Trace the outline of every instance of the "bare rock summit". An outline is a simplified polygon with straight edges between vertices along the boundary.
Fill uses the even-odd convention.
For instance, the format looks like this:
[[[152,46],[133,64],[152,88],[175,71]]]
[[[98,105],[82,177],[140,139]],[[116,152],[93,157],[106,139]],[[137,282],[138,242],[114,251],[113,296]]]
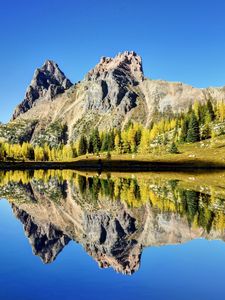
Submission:
[[[106,112],[119,106],[119,110],[126,113],[136,106],[136,101],[137,95],[135,91],[130,88],[135,86],[144,80],[142,64],[142,59],[133,51],[125,51],[124,53],[120,53],[114,58],[106,57],[102,57],[100,61],[92,70],[88,72],[85,78],[87,89],[87,93],[86,110],[95,109],[101,112]]]
[[[18,105],[15,110],[12,119],[16,119],[19,115],[24,113],[30,109],[35,105],[38,100],[43,99],[52,100],[56,96],[63,93],[67,89],[73,85],[67,77],[63,73],[55,62],[48,59],[41,68],[36,69],[32,80],[26,91],[25,97],[21,104]]]

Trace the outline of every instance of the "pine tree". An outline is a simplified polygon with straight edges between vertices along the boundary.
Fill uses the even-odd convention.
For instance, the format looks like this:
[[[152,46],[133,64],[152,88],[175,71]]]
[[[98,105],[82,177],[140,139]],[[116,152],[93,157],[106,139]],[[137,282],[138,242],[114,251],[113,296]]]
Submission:
[[[0,143],[0,161],[3,161],[5,157],[5,155],[4,144],[2,143]]]
[[[215,118],[215,115],[212,103],[210,99],[207,101],[207,109],[210,116],[212,122]]]
[[[137,148],[136,139],[136,132],[134,128],[135,127],[130,127],[127,133],[127,138],[129,145],[130,150],[132,153],[136,152]]]
[[[101,151],[103,151],[103,152],[108,150],[110,146],[109,143],[109,134],[107,133],[103,133],[102,140]]]
[[[93,149],[95,153],[98,153],[100,151],[101,147],[101,142],[99,133],[98,128],[95,128],[93,134],[93,148],[95,149]]]
[[[138,149],[141,154],[145,154],[150,152],[150,143],[149,130],[145,128],[142,131],[140,145],[139,144],[139,149]]]
[[[88,145],[88,153],[94,153],[94,137],[92,132],[89,138]]]
[[[203,126],[201,134],[201,138],[202,140],[207,139],[211,137],[211,128],[208,122]]]
[[[173,141],[169,150],[170,153],[175,154],[179,153],[178,149],[174,141]]]
[[[114,139],[115,149],[118,154],[121,154],[122,150],[122,145],[121,136],[121,132],[119,132],[121,131],[117,132]]]
[[[110,132],[108,134],[108,148],[110,151],[114,150],[115,146],[115,134],[114,130],[110,130]]]
[[[78,155],[82,155],[86,154],[87,150],[87,140],[85,136],[83,135],[81,135],[78,146]]]
[[[109,150],[108,149],[106,157],[109,161],[111,158],[111,154]]]
[[[196,100],[193,105],[193,110],[198,120],[200,119],[200,111],[201,109],[199,101]]]
[[[189,123],[189,119],[187,116],[183,121],[182,125],[181,130],[179,141],[182,143],[186,142],[187,138],[188,129]]]
[[[190,143],[200,141],[200,134],[199,123],[195,114],[193,113],[192,112],[191,117],[189,123],[187,135],[187,142],[192,142]]]
[[[44,151],[42,147],[38,146],[37,145],[34,149],[34,153],[35,161],[43,161],[44,159]]]

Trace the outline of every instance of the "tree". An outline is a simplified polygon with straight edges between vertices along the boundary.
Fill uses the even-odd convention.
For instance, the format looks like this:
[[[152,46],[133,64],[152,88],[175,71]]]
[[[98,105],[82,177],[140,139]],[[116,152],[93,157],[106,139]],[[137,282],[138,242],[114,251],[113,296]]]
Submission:
[[[94,151],[94,139],[93,134],[91,134],[88,141],[88,150],[87,148],[88,152],[89,153],[93,153]]]
[[[195,114],[196,113],[192,113],[191,116],[188,128],[187,137],[187,142],[192,142],[190,143],[200,141],[200,134],[199,123]]]
[[[83,135],[81,135],[78,146],[78,155],[82,155],[86,154],[87,150],[87,140],[85,136]]]
[[[208,122],[203,126],[201,134],[201,138],[202,140],[207,139],[211,137],[211,128]]]
[[[35,161],[43,161],[44,159],[44,151],[42,147],[38,146],[37,145],[34,149],[34,155]]]
[[[169,150],[170,153],[174,154],[178,154],[179,152],[177,147],[174,141],[173,141]]]
[[[111,154],[109,150],[108,149],[106,157],[109,161],[111,158]]]
[[[2,143],[0,143],[0,161],[3,161],[5,157],[5,153],[4,144]]]
[[[99,133],[98,128],[95,128],[93,132],[93,149],[95,153],[98,153],[100,151],[101,147],[101,142]]]
[[[199,101],[195,100],[194,104],[193,105],[193,110],[198,120],[200,119],[200,109],[201,109]]]
[[[62,149],[62,155],[64,160],[68,160],[73,158],[73,153],[74,153],[71,145],[64,145]]]
[[[106,131],[106,133],[103,133],[102,138],[101,152],[102,150],[103,152],[108,150],[110,146],[109,143],[109,135]]]
[[[211,120],[212,122],[215,118],[215,115],[212,103],[210,99],[208,99],[207,103],[206,107],[207,106],[208,113],[209,113]]]
[[[150,151],[150,141],[149,130],[145,128],[142,131],[140,144],[139,147],[139,152],[142,154],[149,153]]]
[[[223,122],[225,119],[225,103],[222,101],[221,101],[217,103],[217,116],[219,120],[219,121]]]
[[[179,141],[182,143],[186,142],[187,138],[188,129],[189,123],[189,118],[187,117],[185,117],[182,124],[181,129],[180,137]]]
[[[129,145],[130,151],[133,153],[135,153],[137,149],[136,135],[136,131],[134,127],[130,127],[127,133],[127,138]]]
[[[122,150],[122,144],[121,137],[121,133],[120,131],[116,133],[114,141],[115,147],[116,152],[119,154],[121,154]]]
[[[125,153],[129,153],[130,151],[130,146],[128,138],[128,131],[124,130],[121,132],[122,148],[122,152]]]

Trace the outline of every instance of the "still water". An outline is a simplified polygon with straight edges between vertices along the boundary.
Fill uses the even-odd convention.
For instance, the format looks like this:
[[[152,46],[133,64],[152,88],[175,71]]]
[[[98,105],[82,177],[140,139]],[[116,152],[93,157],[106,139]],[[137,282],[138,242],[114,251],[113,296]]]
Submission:
[[[0,267],[0,299],[97,299],[224,299],[225,255],[224,233],[225,225],[225,173],[195,174],[156,173],[116,174],[84,174],[71,171],[36,171],[34,172],[0,172]]]

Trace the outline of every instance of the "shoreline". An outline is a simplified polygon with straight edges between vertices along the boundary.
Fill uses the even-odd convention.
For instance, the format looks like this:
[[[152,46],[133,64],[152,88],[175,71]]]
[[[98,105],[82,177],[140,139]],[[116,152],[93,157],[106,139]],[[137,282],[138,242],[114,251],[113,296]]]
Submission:
[[[34,170],[41,169],[45,170],[52,169],[69,169],[73,170],[96,171],[100,172],[105,171],[130,172],[139,172],[141,171],[146,172],[155,171],[168,172],[179,171],[186,172],[184,171],[205,170],[225,170],[225,164],[218,163],[212,162],[208,162],[199,160],[175,161],[152,161],[130,160],[108,160],[104,159],[100,160],[90,160],[80,159],[82,160],[63,162],[33,162],[29,161],[25,162],[0,162],[0,170],[4,171],[17,170]]]

